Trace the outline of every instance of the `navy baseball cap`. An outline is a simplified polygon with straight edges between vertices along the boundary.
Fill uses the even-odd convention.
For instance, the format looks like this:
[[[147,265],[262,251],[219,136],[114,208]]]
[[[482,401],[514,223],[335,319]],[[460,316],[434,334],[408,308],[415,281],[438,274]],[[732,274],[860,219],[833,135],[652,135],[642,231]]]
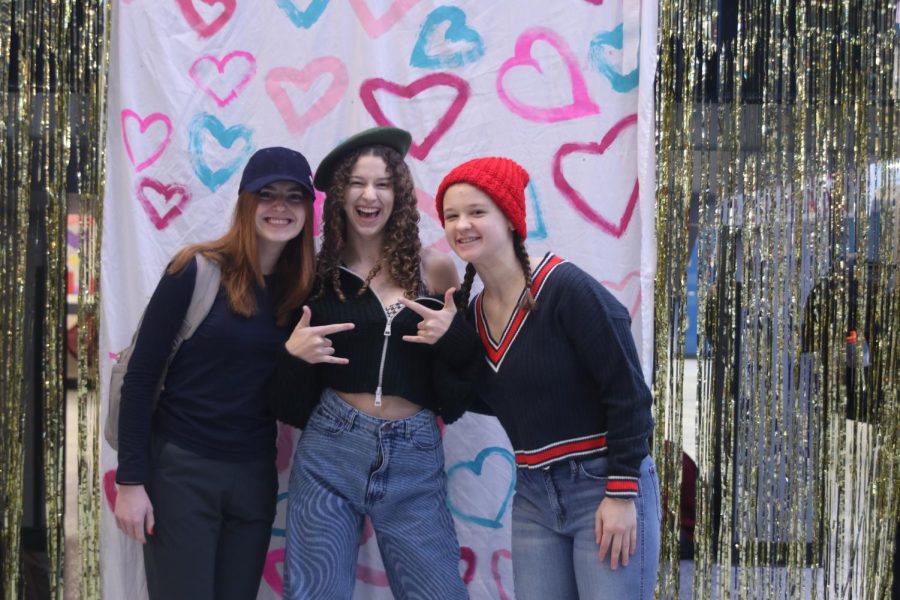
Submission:
[[[252,155],[243,171],[239,187],[239,193],[245,191],[256,193],[266,185],[279,181],[290,181],[299,184],[311,197],[315,196],[311,168],[306,158],[299,152],[283,147],[267,147],[259,150]]]

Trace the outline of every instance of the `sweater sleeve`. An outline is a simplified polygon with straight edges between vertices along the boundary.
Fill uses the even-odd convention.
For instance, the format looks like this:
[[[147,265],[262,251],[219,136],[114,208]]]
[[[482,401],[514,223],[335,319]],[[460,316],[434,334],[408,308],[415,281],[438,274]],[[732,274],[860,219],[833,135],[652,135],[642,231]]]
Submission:
[[[123,382],[119,421],[119,444],[116,480],[119,484],[143,484],[146,475],[149,450],[150,434],[155,392],[168,363],[174,341],[183,322],[192,298],[197,269],[195,260],[191,260],[181,272],[173,275],[166,272],[161,279],[146,308]]]
[[[590,373],[597,386],[598,400],[603,403],[607,417],[607,437],[609,476],[606,495],[621,498],[632,498],[638,494],[641,461],[649,454],[649,437],[653,426],[651,410],[652,398],[643,376],[630,328],[630,318],[624,308],[599,282],[577,269],[567,282],[566,297],[556,305],[558,317],[579,361]]]
[[[483,352],[479,343],[460,359],[452,364],[440,356],[436,356],[433,364],[435,393],[439,408],[439,412],[446,424],[450,424],[457,420],[471,407],[478,404],[476,382],[478,371],[484,359]]]
[[[267,383],[265,391],[265,400],[270,413],[278,420],[298,428],[304,428],[318,402],[323,387],[316,366],[292,355],[282,346],[277,354],[274,372]]]

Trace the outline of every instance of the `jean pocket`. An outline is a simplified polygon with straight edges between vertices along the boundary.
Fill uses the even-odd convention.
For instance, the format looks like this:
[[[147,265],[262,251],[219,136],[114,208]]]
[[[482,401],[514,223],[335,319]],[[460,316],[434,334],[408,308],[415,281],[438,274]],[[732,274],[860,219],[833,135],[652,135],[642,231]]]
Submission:
[[[584,460],[578,463],[578,472],[584,477],[593,480],[606,482],[608,478],[608,463],[607,458],[603,456]]]
[[[316,407],[307,425],[316,431],[330,435],[337,435],[347,430],[349,426],[349,420],[335,415],[320,404]]]
[[[412,443],[417,449],[428,450],[435,448],[441,441],[440,433],[436,423],[433,422],[426,425],[419,426],[412,430],[410,436]]]

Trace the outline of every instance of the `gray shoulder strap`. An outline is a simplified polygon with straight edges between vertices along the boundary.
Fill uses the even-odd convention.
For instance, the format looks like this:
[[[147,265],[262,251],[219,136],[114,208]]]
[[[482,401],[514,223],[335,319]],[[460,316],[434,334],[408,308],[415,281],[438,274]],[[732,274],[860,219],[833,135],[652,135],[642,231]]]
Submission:
[[[182,326],[181,335],[181,341],[189,339],[208,314],[216,298],[221,280],[221,271],[217,264],[198,252],[195,256],[197,269],[195,283],[192,298]]]

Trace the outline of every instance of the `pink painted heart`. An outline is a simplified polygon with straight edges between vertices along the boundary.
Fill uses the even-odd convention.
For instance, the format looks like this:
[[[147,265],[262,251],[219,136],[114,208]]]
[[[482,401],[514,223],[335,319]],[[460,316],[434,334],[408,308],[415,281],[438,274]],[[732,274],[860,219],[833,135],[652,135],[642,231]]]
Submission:
[[[237,0],[175,0],[190,27],[202,38],[209,38],[219,31],[232,17],[236,8]],[[204,4],[212,9],[217,9],[217,5],[221,5],[221,12],[213,18],[205,17],[198,12],[195,3]],[[203,12],[214,12],[211,10]]]
[[[374,96],[375,90],[383,90],[405,99],[411,99],[420,93],[433,87],[444,86],[452,88],[456,91],[455,97],[447,110],[421,142],[414,142],[408,154],[420,160],[424,159],[438,141],[456,121],[468,100],[470,93],[469,84],[461,78],[448,73],[435,73],[421,78],[405,86],[378,78],[365,80],[360,87],[360,96],[364,106],[380,126],[394,125],[386,116]]]
[[[500,572],[500,563],[501,559],[509,560],[511,565],[512,555],[509,549],[499,549],[493,553],[491,561],[491,571],[501,600],[511,600],[511,597],[505,589]]]
[[[416,188],[415,190],[419,212],[423,217],[420,221],[419,227],[424,246],[425,245],[445,253],[451,251],[444,234],[443,228],[437,215],[435,203],[433,197],[423,190]]]
[[[333,56],[325,56],[313,60],[300,70],[289,67],[275,67],[266,76],[266,90],[291,132],[297,134],[304,132],[309,126],[322,118],[337,105],[348,86],[348,75],[346,67],[341,60]],[[305,111],[298,114],[285,86],[294,86],[305,92],[309,92],[317,80],[324,75],[331,75],[331,83],[318,99]]]
[[[623,212],[617,220],[611,220],[599,213],[568,181],[562,171],[562,159],[572,154],[581,153],[597,155],[602,155],[619,137],[624,130],[631,126],[635,126],[637,122],[637,115],[633,114],[626,117],[614,125],[603,137],[600,143],[566,143],[555,154],[553,164],[553,175],[554,183],[576,210],[589,222],[609,234],[617,238],[621,237],[627,229],[632,217],[637,203],[639,188],[636,176]]]
[[[374,38],[378,37],[390,29],[413,7],[421,0],[394,0],[386,12],[380,17],[376,18],[370,9],[367,0],[350,0],[350,5],[356,14],[362,25],[370,37]]]
[[[279,597],[283,596],[283,567],[285,556],[285,548],[278,548],[272,550],[267,554],[263,571],[263,579],[267,584]],[[279,571],[279,564],[282,568]]]
[[[613,292],[613,295],[628,308],[630,316],[634,319],[640,306],[642,297],[640,286],[640,272],[636,270],[628,273],[620,281],[616,282],[609,280],[600,281],[600,283]],[[628,298],[633,298],[630,302]]]
[[[537,122],[556,122],[598,114],[600,110],[599,106],[590,98],[585,81],[575,57],[563,39],[554,32],[548,29],[538,27],[525,30],[516,41],[514,56],[506,61],[499,70],[496,82],[496,90],[503,104],[510,110],[526,119]],[[531,54],[533,45],[538,41],[545,42],[555,49],[569,75],[572,101],[569,105],[550,107],[541,107],[530,105],[511,96],[507,91],[504,84],[507,75],[513,68],[530,68],[541,74],[545,73],[540,64]]]
[[[242,51],[232,51],[220,59],[212,55],[204,55],[197,59],[190,67],[189,74],[194,83],[215,101],[219,107],[224,107],[236,98],[248,85],[256,72],[256,58],[248,52]]]
[[[191,195],[189,191],[183,184],[164,184],[152,178],[144,177],[137,184],[137,198],[151,221],[158,230],[166,229],[172,219],[182,214],[182,207],[190,201]],[[147,195],[148,191],[154,194],[154,199]]]
[[[107,503],[111,511],[114,511],[117,497],[117,490],[115,478],[116,478],[116,469],[110,469],[103,475],[103,487]]]
[[[290,466],[294,448],[294,427],[279,422],[276,445],[277,450],[276,461],[276,468],[279,473],[285,472]]]
[[[130,109],[121,110],[120,119],[123,139],[127,154],[131,162],[139,172],[153,164],[162,154],[170,142],[172,133],[172,126],[170,118],[162,113],[152,113],[145,118],[140,117],[138,113]],[[131,135],[137,135],[140,139],[138,148],[144,151],[135,156]],[[129,133],[129,125],[130,121],[136,121],[138,126],[137,132]],[[164,126],[165,134],[161,140],[157,140],[159,125]],[[144,149],[148,144],[151,148],[149,152]],[[149,133],[151,126],[154,131]]]

